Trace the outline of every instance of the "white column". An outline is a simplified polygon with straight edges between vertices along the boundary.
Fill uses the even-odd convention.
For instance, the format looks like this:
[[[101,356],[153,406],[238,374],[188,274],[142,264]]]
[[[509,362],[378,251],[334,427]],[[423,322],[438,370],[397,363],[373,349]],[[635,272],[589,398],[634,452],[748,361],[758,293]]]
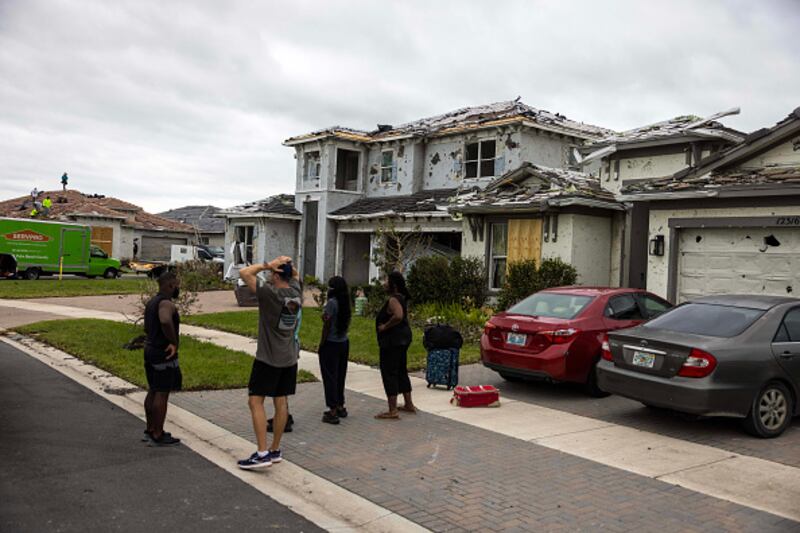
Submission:
[[[343,271],[343,265],[344,255],[343,257],[344,238],[345,234],[337,229],[336,242],[335,252],[334,269],[334,275],[341,276]]]
[[[373,262],[373,252],[376,246],[376,235],[371,232],[370,237],[369,270],[369,281],[371,282],[379,276],[378,266]]]

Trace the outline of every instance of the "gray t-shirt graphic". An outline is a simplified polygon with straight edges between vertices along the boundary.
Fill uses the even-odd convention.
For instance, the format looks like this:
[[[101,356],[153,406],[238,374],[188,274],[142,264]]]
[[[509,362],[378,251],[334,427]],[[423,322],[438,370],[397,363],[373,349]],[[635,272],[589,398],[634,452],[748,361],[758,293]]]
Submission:
[[[259,314],[258,337],[256,358],[261,361],[272,366],[281,368],[290,367],[297,363],[299,352],[299,346],[295,339],[295,330],[298,324],[299,316],[302,305],[302,285],[295,279],[290,280],[288,288],[275,288],[271,282],[263,280],[259,275],[257,286],[257,295],[259,307]]]

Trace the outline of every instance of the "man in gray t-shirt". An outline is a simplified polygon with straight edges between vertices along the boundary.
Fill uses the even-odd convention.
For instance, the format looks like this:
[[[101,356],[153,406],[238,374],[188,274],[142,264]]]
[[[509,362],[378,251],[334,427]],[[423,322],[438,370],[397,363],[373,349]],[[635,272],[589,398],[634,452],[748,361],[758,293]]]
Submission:
[[[258,339],[256,355],[249,382],[249,405],[258,446],[258,450],[248,458],[238,462],[239,467],[245,469],[262,468],[281,461],[280,443],[288,417],[288,406],[287,397],[295,393],[298,364],[299,346],[295,335],[301,316],[303,292],[298,273],[292,266],[290,257],[282,256],[270,262],[246,267],[239,271],[240,277],[257,296],[259,307]],[[275,413],[273,421],[273,440],[271,446],[267,447],[267,420],[264,408],[265,397],[273,398]],[[258,274],[266,270],[267,278],[263,280]]]

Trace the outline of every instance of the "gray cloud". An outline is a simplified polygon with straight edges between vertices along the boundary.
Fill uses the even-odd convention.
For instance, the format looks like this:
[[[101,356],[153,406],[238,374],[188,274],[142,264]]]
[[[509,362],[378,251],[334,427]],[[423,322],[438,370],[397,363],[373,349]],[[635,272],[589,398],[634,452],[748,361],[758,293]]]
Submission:
[[[743,1],[599,2],[285,2],[161,2],[153,0],[103,2],[7,0],[0,4],[0,189],[3,197],[26,193],[33,187],[56,188],[62,171],[69,171],[75,188],[118,196],[155,211],[195,202],[225,206],[292,189],[293,152],[279,144],[284,138],[334,124],[371,129],[377,123],[399,123],[464,106],[523,96],[525,103],[619,130],[685,113],[705,114],[740,105],[743,113],[725,122],[746,131],[773,124],[800,103],[800,44],[795,34],[800,24],[800,4],[793,0],[752,3]]]

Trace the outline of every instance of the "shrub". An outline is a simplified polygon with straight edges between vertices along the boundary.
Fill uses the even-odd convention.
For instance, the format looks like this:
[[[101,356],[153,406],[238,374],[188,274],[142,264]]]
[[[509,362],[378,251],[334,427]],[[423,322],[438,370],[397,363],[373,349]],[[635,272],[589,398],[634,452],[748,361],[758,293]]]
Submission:
[[[570,285],[574,285],[577,281],[577,272],[574,267],[558,258],[544,259],[538,269],[534,260],[526,260],[510,263],[506,280],[498,296],[498,308],[504,310],[530,295],[546,288]]]
[[[311,275],[306,275],[304,278],[304,290],[312,290],[312,297],[320,310],[325,305],[327,294],[327,285],[319,280],[319,279]]]
[[[436,303],[441,304],[456,303],[469,308],[482,306],[487,296],[485,269],[482,261],[478,258],[465,258],[456,256],[449,259],[441,256],[422,257],[414,263],[409,271],[407,279],[412,301],[416,304]]]
[[[428,303],[427,304],[415,305],[409,313],[410,320],[413,325],[422,329],[430,323],[446,323],[457,329],[463,336],[465,343],[474,343],[479,341],[486,321],[491,317],[492,311],[488,308],[466,308],[459,304],[452,303],[448,304]]]

